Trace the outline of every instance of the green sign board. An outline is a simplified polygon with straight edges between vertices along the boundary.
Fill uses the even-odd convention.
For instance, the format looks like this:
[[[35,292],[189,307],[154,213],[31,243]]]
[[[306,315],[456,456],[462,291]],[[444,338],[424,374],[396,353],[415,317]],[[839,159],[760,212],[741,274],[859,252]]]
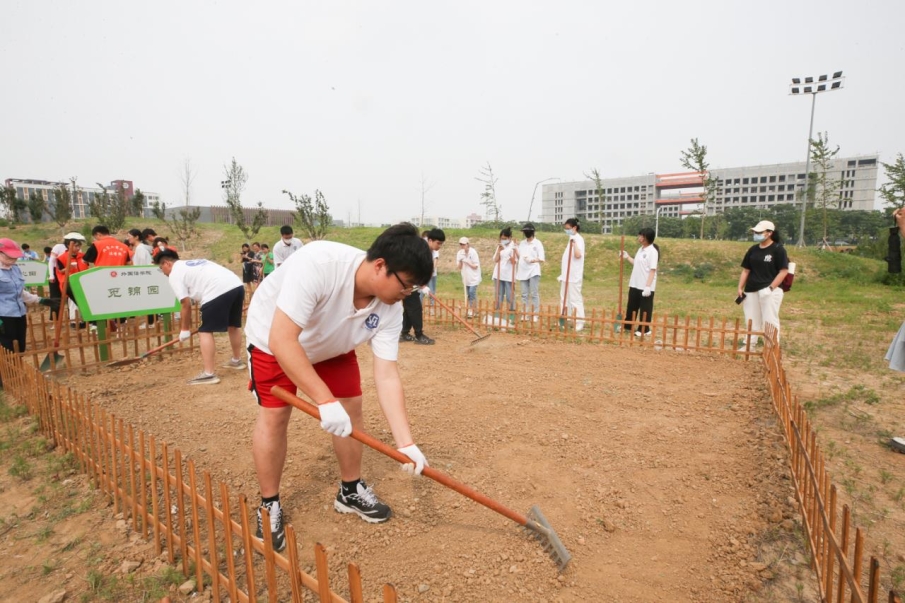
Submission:
[[[84,319],[91,321],[175,312],[180,309],[180,304],[165,275],[155,266],[111,266],[94,268],[74,274],[70,277],[73,296]]]
[[[47,263],[33,260],[19,261],[16,263],[25,279],[25,286],[46,286],[48,282],[49,267]]]

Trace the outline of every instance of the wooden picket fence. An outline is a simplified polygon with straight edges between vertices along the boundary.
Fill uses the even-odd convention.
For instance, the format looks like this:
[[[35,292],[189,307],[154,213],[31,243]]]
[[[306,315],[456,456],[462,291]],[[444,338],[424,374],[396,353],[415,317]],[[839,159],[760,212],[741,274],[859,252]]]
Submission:
[[[765,330],[764,367],[775,411],[779,417],[790,452],[791,473],[804,529],[811,552],[811,566],[816,574],[821,601],[840,603],[847,598],[853,603],[877,603],[881,588],[880,561],[871,555],[865,577],[863,557],[864,539],[862,529],[853,524],[850,507],[846,504],[842,505],[840,526],[836,484],[832,483],[826,468],[826,458],[817,442],[816,432],[797,396],[794,396],[783,366],[777,331],[773,325],[767,324]],[[891,589],[888,596],[889,603],[902,603],[900,597]]]
[[[560,309],[549,305],[538,312],[527,311],[520,305],[513,310],[506,309],[496,310],[490,300],[480,300],[471,317],[463,300],[440,300],[432,306],[426,297],[423,301],[425,322],[451,327],[461,327],[464,321],[478,331],[503,331],[568,341],[605,342],[625,346],[723,354],[747,360],[762,355],[761,349],[754,346],[754,337],[764,336],[762,331],[753,331],[750,322],[746,326],[741,319],[691,318],[657,313],[651,321],[647,316],[637,317],[630,323],[622,320],[614,309],[609,311],[593,309],[582,320],[573,315],[563,316]],[[633,335],[638,331],[643,332],[639,338]],[[576,330],[576,324],[581,324],[581,330]]]
[[[176,565],[177,558],[186,577],[194,577],[198,592],[209,586],[214,602],[227,595],[233,603],[277,602],[282,597],[278,585],[278,572],[282,577],[282,592],[291,591],[293,603],[305,602],[307,589],[322,602],[343,603],[347,600],[331,590],[326,549],[318,542],[314,547],[316,575],[306,574],[299,566],[297,535],[291,525],[286,525],[286,554],[274,552],[269,535],[269,521],[265,513],[263,542],[254,537],[253,509],[242,494],[234,507],[227,485],[221,481],[215,487],[207,470],[199,478],[193,461],[182,457],[181,452],[128,425],[123,420],[97,406],[85,396],[46,377],[24,357],[0,348],[0,376],[5,394],[26,405],[43,433],[63,452],[71,455],[100,491],[112,500],[114,514],[123,513],[135,532],[152,539],[158,556],[165,551],[169,562]],[[348,564],[348,602],[364,602],[359,566]],[[397,602],[396,589],[388,583],[382,590],[384,603]],[[256,567],[255,553],[262,555],[263,569]]]

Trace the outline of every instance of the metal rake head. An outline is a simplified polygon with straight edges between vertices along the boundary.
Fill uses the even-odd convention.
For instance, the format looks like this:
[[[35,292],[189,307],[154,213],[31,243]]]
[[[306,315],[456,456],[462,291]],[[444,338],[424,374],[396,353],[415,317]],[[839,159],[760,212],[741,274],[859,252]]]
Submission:
[[[539,541],[544,549],[557,564],[559,571],[562,572],[566,569],[571,559],[571,555],[567,550],[537,505],[532,506],[527,515],[527,521],[524,527],[528,533]]]

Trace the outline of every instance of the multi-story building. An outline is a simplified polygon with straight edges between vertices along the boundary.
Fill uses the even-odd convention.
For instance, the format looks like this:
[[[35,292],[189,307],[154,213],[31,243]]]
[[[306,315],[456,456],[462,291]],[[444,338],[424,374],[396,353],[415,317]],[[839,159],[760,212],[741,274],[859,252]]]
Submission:
[[[73,219],[81,219],[90,217],[89,203],[104,193],[100,187],[89,187],[77,186],[70,182],[64,182],[29,179],[8,178],[4,181],[6,186],[15,188],[17,197],[27,200],[33,191],[41,196],[48,205],[54,202],[53,191],[58,188],[65,188],[70,190],[72,202]],[[115,194],[122,191],[127,199],[131,199],[136,190],[132,181],[126,180],[114,180],[106,188],[108,194]],[[160,200],[159,194],[152,192],[142,191],[144,198],[143,217],[152,217],[151,206]],[[45,213],[44,220],[48,220],[50,216]]]
[[[409,221],[414,225],[419,227],[430,226],[442,229],[451,228],[462,228],[463,221],[459,219],[436,216],[424,216],[422,221],[422,216],[415,216]]]
[[[648,174],[644,176],[605,179],[601,181],[601,196],[593,180],[543,184],[541,222],[561,223],[571,217],[600,224],[604,233],[616,231],[626,217],[658,213],[663,216],[679,216],[701,212],[703,175],[695,172],[672,174]],[[711,176],[719,179],[719,186],[714,198],[708,201],[704,209],[709,216],[736,207],[770,208],[776,205],[800,202],[806,177],[805,162],[710,170]],[[839,183],[838,208],[852,210],[874,210],[879,161],[877,155],[836,158],[829,178]]]

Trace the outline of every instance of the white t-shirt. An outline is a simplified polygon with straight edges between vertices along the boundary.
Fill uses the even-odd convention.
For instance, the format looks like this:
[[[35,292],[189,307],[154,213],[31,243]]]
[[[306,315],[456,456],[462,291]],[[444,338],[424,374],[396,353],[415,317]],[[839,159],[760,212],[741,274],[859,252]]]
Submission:
[[[275,267],[278,267],[290,257],[294,252],[303,247],[303,243],[297,238],[293,237],[287,245],[282,238],[275,243],[271,248],[271,250],[274,256],[274,263]]]
[[[585,245],[583,237],[577,233],[572,235],[570,240],[574,241],[573,246],[579,250],[581,258],[574,258],[574,250],[571,260],[571,267],[568,266],[570,245],[567,243],[566,247],[563,253],[561,265],[561,274],[557,280],[560,281],[565,281],[567,272],[569,273],[569,283],[580,283],[583,279],[583,269],[585,257]]]
[[[657,270],[659,257],[658,250],[652,245],[640,248],[634,257],[634,263],[629,283],[629,287],[637,289],[644,289],[647,285],[647,280],[651,270]],[[657,276],[656,271],[651,286],[651,290],[654,291],[656,287]]]
[[[439,260],[439,250],[432,250],[433,266],[433,270],[432,277],[436,277],[438,273],[437,271],[437,267]]]
[[[515,248],[511,243],[499,251],[499,262],[494,263],[492,278],[506,282],[512,282],[516,271],[516,266],[512,263],[512,259]],[[502,272],[502,276],[497,273]]]
[[[133,251],[132,260],[132,265],[137,266],[147,266],[153,264],[152,253],[152,247],[143,243],[139,243]]]
[[[518,248],[519,252],[519,256],[518,267],[516,277],[519,281],[526,280],[541,274],[541,262],[529,262],[529,260],[536,260],[545,261],[545,252],[542,243],[536,238],[530,241],[526,239],[521,241]]]
[[[190,260],[178,260],[174,262],[169,277],[169,282],[178,299],[191,298],[202,305],[232,290],[243,286],[241,280],[235,273],[220,265],[205,259],[194,259]]]
[[[269,337],[275,311],[279,307],[302,331],[299,341],[312,364],[345,354],[365,342],[369,342],[375,357],[396,362],[398,354],[398,339],[401,332],[403,312],[401,303],[387,305],[374,298],[367,307],[358,310],[354,306],[355,274],[367,256],[364,251],[340,243],[325,241],[315,241],[305,246],[287,260],[285,266],[269,275],[257,289],[248,310],[245,332],[248,343],[269,354]]]
[[[482,281],[478,254],[474,248],[469,247],[467,258],[464,249],[461,249],[457,252],[456,263],[466,260],[476,268],[472,268],[463,263],[461,269],[461,274],[464,286],[477,286]]]
[[[57,243],[52,248],[48,260],[49,273],[48,276],[50,282],[55,281],[56,277],[55,269],[57,264],[57,258],[67,253],[67,246],[62,243]]]

